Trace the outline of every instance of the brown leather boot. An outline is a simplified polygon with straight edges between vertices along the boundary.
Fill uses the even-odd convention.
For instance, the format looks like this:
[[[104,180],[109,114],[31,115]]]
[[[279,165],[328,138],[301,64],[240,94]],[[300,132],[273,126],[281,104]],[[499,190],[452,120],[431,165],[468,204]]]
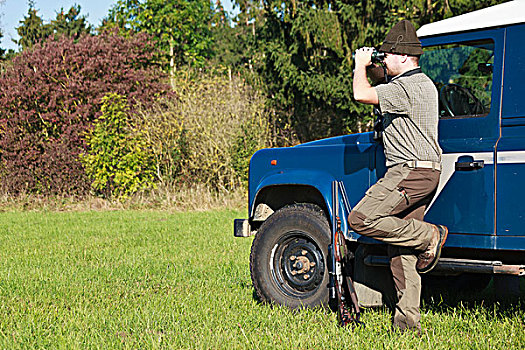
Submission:
[[[448,230],[446,226],[440,225],[433,225],[434,229],[434,234],[432,239],[429,245],[426,250],[418,255],[418,260],[416,264],[416,270],[421,274],[426,273],[432,270],[436,265],[440,257],[442,248],[447,238],[448,234]]]

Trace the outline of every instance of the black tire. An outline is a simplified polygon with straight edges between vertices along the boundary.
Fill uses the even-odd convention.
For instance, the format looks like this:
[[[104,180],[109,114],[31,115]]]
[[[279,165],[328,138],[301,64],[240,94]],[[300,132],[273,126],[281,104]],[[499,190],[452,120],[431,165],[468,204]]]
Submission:
[[[331,238],[331,232],[328,221],[324,213],[318,206],[307,204],[296,204],[282,208],[269,217],[260,227],[251,248],[250,261],[251,275],[256,294],[260,301],[286,306],[291,308],[314,307],[321,305],[328,305],[328,288],[327,251]]]

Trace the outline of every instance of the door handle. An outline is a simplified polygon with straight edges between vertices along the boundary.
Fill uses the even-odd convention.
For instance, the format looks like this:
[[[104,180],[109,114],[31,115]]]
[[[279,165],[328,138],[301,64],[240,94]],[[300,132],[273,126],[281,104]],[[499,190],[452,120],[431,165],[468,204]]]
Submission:
[[[469,171],[476,170],[480,169],[484,167],[484,161],[482,160],[472,160],[474,161],[460,162],[456,162],[455,165],[455,170],[458,171]]]

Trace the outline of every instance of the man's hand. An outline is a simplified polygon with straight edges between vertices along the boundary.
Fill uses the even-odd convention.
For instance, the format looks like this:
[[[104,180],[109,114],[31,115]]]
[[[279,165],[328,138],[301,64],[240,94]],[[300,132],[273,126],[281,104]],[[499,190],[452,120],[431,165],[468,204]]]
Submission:
[[[372,64],[371,57],[374,48],[368,47],[364,47],[355,51],[355,56],[354,60],[356,68],[358,67],[362,67],[362,66],[366,67]]]

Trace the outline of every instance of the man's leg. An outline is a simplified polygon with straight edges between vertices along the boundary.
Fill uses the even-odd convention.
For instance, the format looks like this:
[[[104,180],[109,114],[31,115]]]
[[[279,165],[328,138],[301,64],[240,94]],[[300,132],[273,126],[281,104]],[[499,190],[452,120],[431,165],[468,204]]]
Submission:
[[[401,218],[397,215],[409,211],[434,193],[439,181],[440,172],[430,169],[414,169],[401,165],[390,168],[382,179],[381,179],[367,191],[365,196],[356,206],[349,216],[349,223],[353,230],[359,234],[377,239],[389,244],[423,251],[427,248],[435,234],[434,226],[413,217]]]
[[[390,266],[393,277],[398,300],[395,308],[393,320],[393,328],[403,331],[407,329],[421,331],[420,321],[421,317],[420,312],[421,279],[416,270],[417,257],[412,249],[392,246],[389,246],[389,255],[391,259]]]
[[[403,331],[407,329],[415,330],[421,332],[420,318],[421,320],[420,310],[421,284],[421,279],[419,274],[416,269],[417,256],[415,250],[408,248],[403,248],[390,245],[388,248],[388,252],[390,259],[390,266],[393,277],[398,300],[394,311],[393,324],[393,328]],[[414,219],[423,220],[425,210],[433,195],[432,195],[411,211],[405,212],[405,219],[414,218]]]
[[[433,226],[422,221],[426,207],[434,196],[439,180],[439,171],[428,169],[412,169],[405,166],[397,166],[389,169],[385,177],[369,189],[364,197],[353,210],[349,217],[349,224],[357,233],[377,239],[394,246],[389,246],[389,254],[391,258],[391,267],[398,298],[394,316],[393,326],[400,329],[420,329],[420,311],[421,279],[416,270],[417,257],[416,250],[425,250],[433,238]]]

